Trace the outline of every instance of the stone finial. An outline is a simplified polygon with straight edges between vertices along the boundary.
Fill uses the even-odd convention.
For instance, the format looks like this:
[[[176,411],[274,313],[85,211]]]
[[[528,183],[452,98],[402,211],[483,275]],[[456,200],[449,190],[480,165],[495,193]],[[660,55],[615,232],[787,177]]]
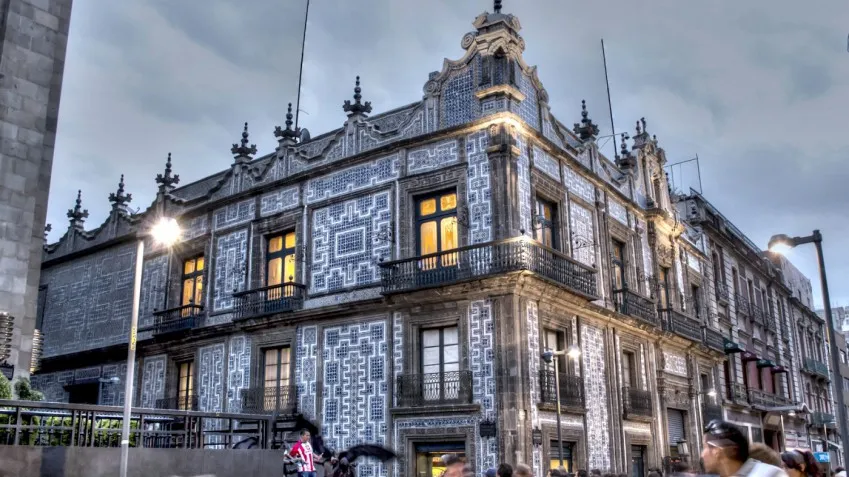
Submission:
[[[627,133],[623,133],[622,132],[621,137],[620,153],[623,157],[629,155],[629,154],[627,143],[628,138],[629,140],[629,136]]]
[[[158,174],[155,180],[158,185],[159,183],[159,191],[164,192],[169,190],[179,183],[179,175],[175,174],[172,175],[172,169],[171,154],[169,151],[164,174]]]
[[[132,195],[125,193],[124,175],[122,174],[119,181],[118,188],[116,192],[110,194],[108,198],[113,205],[113,209],[120,210],[126,210],[126,205],[132,201]]]
[[[361,94],[362,90],[360,86],[360,77],[357,75],[354,92],[354,103],[346,99],[343,105],[343,109],[349,116],[366,114],[371,113],[372,109],[370,101],[361,102],[362,96]]]
[[[249,123],[245,122],[243,131],[241,137],[240,144],[236,144],[234,143],[231,149],[231,153],[235,155],[236,158],[243,157],[247,157],[249,158],[257,153],[257,149],[255,144],[248,145],[249,141],[248,124]]]
[[[599,127],[589,118],[585,100],[582,100],[582,110],[581,114],[582,118],[580,123],[574,123],[573,131],[580,137],[580,139],[585,141],[593,138],[597,136],[599,132]]]
[[[46,242],[48,234],[52,231],[52,224],[49,223],[45,225],[43,236],[44,234],[44,239]]]
[[[78,190],[77,198],[76,199],[74,208],[67,211],[67,216],[70,220],[70,224],[72,228],[82,229],[85,219],[89,217],[89,213],[87,209],[82,209],[81,190]]]
[[[494,12],[497,13],[501,13],[502,7],[502,0],[494,0]]]
[[[275,127],[274,135],[278,138],[279,141],[285,141],[290,140],[294,143],[299,136],[299,131],[292,129],[293,123],[292,103],[289,103],[285,122],[286,126],[285,129],[278,126]]]
[[[650,137],[646,128],[646,121],[643,116],[639,121],[636,122],[636,134],[633,139],[634,139],[634,148],[641,148],[650,142]]]

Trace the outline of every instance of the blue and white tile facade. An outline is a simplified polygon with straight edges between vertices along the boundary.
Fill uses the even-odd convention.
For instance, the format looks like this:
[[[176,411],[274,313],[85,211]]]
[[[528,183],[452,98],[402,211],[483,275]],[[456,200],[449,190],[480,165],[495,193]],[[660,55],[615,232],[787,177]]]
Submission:
[[[534,167],[544,173],[552,179],[559,183],[561,181],[560,176],[560,170],[559,161],[550,155],[544,150],[534,145],[533,149]]]
[[[233,293],[244,289],[247,272],[248,246],[248,229],[241,229],[217,238],[215,250],[213,297],[212,302],[214,311],[218,311],[231,309],[234,305]]]
[[[213,218],[214,230],[218,230],[246,223],[254,219],[256,215],[256,201],[253,197],[243,201],[225,206],[213,212]]]
[[[521,135],[515,135],[516,146],[520,149],[520,154],[517,160],[517,185],[518,197],[520,201],[519,207],[519,220],[520,228],[533,237],[533,216],[530,175],[530,162],[527,149],[527,145]]]
[[[612,198],[608,198],[608,211],[610,216],[625,226],[629,226],[628,213],[625,207],[618,201]]]
[[[269,193],[265,194],[260,197],[260,216],[265,217],[296,208],[299,206],[300,194],[300,186],[295,185],[278,189]]]
[[[595,186],[588,180],[576,172],[568,165],[563,165],[563,173],[568,192],[575,195],[590,204],[595,204]]]
[[[607,392],[607,367],[605,357],[604,333],[602,329],[586,324],[582,324],[581,331],[582,356],[585,370],[584,379],[586,398],[586,403],[609,403]],[[588,469],[607,469],[611,468],[610,455],[610,438],[608,424],[610,419],[608,406],[590,405],[587,410],[586,417],[586,436],[588,447]]]
[[[183,228],[181,238],[183,240],[189,240],[206,235],[209,231],[209,217],[205,214],[187,220],[187,224]]]
[[[450,74],[443,87],[441,95],[441,106],[440,115],[442,129],[473,121],[479,115],[479,101],[475,96],[475,75],[472,63]]]
[[[493,306],[491,300],[478,300],[470,303],[469,310],[469,343],[471,370],[473,377],[473,392],[474,402],[480,404],[483,416],[495,419],[496,407],[496,391],[494,353],[495,349],[494,336]],[[497,440],[491,439],[481,450],[479,465],[479,469],[497,467],[498,463]]]
[[[227,403],[226,410],[229,412],[240,412],[242,403],[242,391],[250,387],[251,365],[251,340],[250,336],[243,334],[229,337],[229,345],[227,387]]]
[[[224,412],[224,377],[225,349],[224,343],[218,343],[202,347],[198,351],[199,363],[197,367],[197,379],[196,384],[198,392],[198,410],[209,412]]]
[[[322,415],[324,440],[332,449],[343,449],[361,443],[386,444],[389,387],[388,374],[388,323],[384,318],[367,322],[329,327],[323,330],[323,398]],[[358,467],[359,475],[373,477],[387,475],[383,465],[370,461],[364,461]]]
[[[407,173],[411,175],[441,169],[456,164],[459,160],[459,147],[457,138],[430,145],[412,149],[407,153]]]
[[[165,398],[166,376],[167,357],[164,353],[160,355],[145,357],[143,363],[141,377],[141,396],[140,405],[144,408],[154,408],[157,400]]]
[[[153,312],[156,310],[163,310],[165,306],[167,273],[168,273],[168,262],[169,256],[168,253],[147,259],[143,263],[143,269],[139,310],[139,327],[142,328],[152,325],[153,321]]]
[[[381,258],[388,259],[391,254],[391,242],[376,240],[377,234],[391,227],[392,217],[392,193],[388,190],[337,203],[317,209],[313,213],[311,246],[312,254],[310,294],[323,293],[377,283],[380,279],[380,271],[377,263]]]
[[[400,169],[400,160],[397,154],[389,156],[367,163],[351,167],[308,181],[306,185],[305,202],[311,204],[388,183],[398,178]]]
[[[528,356],[533,357],[528,360],[529,366],[528,374],[529,378],[529,392],[530,398],[529,402],[534,403],[540,402],[540,381],[539,377],[540,365],[539,360],[533,358],[541,355],[540,345],[538,311],[538,306],[536,302],[532,301],[528,301],[526,309],[528,344]],[[533,446],[532,455],[532,469],[536,477],[542,477],[543,473],[542,453],[539,446]],[[533,428],[539,427],[540,423],[539,410],[535,404],[530,407],[531,421]]]
[[[295,366],[295,371],[298,400],[298,410],[306,417],[312,419],[316,417],[317,381],[318,326],[311,325],[298,328],[296,333]]]
[[[594,227],[593,212],[589,209],[575,202],[569,202],[569,214],[571,230],[572,246],[572,255],[575,259],[588,266],[594,266],[596,262],[595,251],[595,232]]]
[[[492,240],[492,213],[489,162],[486,150],[489,144],[489,136],[486,130],[482,130],[466,136],[466,152],[468,160],[468,171],[467,202],[469,209],[470,228],[469,235],[471,244],[485,243]]]
[[[524,122],[535,129],[540,130],[539,108],[538,95],[536,87],[530,76],[521,71],[521,66],[517,64],[516,66],[518,85],[521,92],[525,95],[525,99],[521,103],[519,107],[518,113]]]
[[[394,376],[399,376],[403,375],[403,325],[404,315],[400,312],[393,312],[393,366]],[[394,400],[393,404],[397,405],[398,394],[393,392]]]

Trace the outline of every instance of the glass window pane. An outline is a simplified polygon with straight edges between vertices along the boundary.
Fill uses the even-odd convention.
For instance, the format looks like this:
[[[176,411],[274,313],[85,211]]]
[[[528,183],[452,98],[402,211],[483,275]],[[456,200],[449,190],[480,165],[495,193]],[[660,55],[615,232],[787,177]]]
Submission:
[[[419,206],[419,210],[420,216],[427,216],[432,214],[436,212],[436,199],[428,199],[420,202]]]
[[[423,363],[425,366],[437,364],[441,362],[440,350],[437,346],[433,348],[425,348],[423,351]]]
[[[424,330],[422,333],[422,339],[423,347],[431,347],[439,345],[439,341],[440,329],[431,329],[429,330]]]
[[[452,250],[458,247],[457,221],[457,217],[448,217],[441,220],[441,251]]]
[[[200,271],[204,270],[204,258],[202,257],[200,257],[196,259],[196,264],[195,269],[196,271]]]
[[[427,365],[423,366],[423,374],[436,374],[440,372],[440,368],[438,364],[434,365]]]
[[[443,329],[443,340],[444,344],[458,344],[458,327],[454,326],[455,327],[448,327]]]
[[[296,247],[296,236],[295,232],[291,232],[285,235],[285,248],[288,249],[292,249]]]
[[[447,364],[450,363],[459,363],[459,345],[451,345],[443,347],[443,362]]]
[[[283,276],[284,282],[294,282],[296,277],[296,262],[294,254],[290,254],[285,256],[285,261],[284,265]]]
[[[281,349],[280,358],[280,362],[287,365],[287,366],[291,363],[290,358],[291,352],[290,354],[291,349],[287,347]]]
[[[282,279],[283,275],[283,259],[279,257],[273,259],[268,262],[267,285],[268,286],[280,285],[283,281]]]
[[[193,393],[193,375],[189,375],[188,379],[187,394],[190,395]]]
[[[456,209],[457,201],[456,193],[451,193],[441,197],[440,202],[441,211],[447,211]]]
[[[197,276],[195,282],[195,291],[194,304],[199,306],[202,302],[203,280],[203,276]]]
[[[184,263],[184,273],[185,275],[193,273],[195,270],[195,261],[196,260],[192,259],[190,260],[186,260]]]
[[[181,305],[184,306],[189,305],[192,300],[194,296],[194,280],[190,278],[183,281],[183,287],[182,300]]]
[[[443,369],[445,373],[459,371],[459,364],[460,363],[457,362],[453,363],[446,363],[443,365]]]
[[[423,223],[420,226],[420,255],[425,255],[438,252],[437,243],[436,222],[432,221]]]
[[[283,246],[283,236],[276,236],[269,239],[268,248],[268,253],[273,253],[281,251]]]

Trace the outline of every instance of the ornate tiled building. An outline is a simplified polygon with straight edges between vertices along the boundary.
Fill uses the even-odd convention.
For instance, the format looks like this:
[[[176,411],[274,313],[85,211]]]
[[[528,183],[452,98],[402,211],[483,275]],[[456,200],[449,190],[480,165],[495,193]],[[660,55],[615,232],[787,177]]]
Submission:
[[[175,217],[185,230],[180,244],[169,251],[146,238],[141,288],[138,379],[133,398],[139,406],[305,416],[320,423],[325,439],[335,448],[369,440],[396,448],[400,459],[389,469],[370,463],[360,466],[361,476],[437,474],[440,454],[461,453],[479,470],[503,462],[528,462],[540,477],[562,457],[568,467],[641,473],[677,458],[697,461],[700,426],[723,410],[712,395],[737,381],[743,367],[730,360],[735,374],[723,379],[728,343],[741,342],[740,322],[714,301],[712,240],[697,216],[699,204],[670,194],[663,169],[666,155],[641,119],[632,138],[612,160],[601,155],[595,140],[598,130],[585,107],[571,130],[553,116],[535,69],[524,63],[519,21],[495,3],[495,12],[480,15],[460,43],[466,54],[428,76],[421,101],[374,117],[357,78],[354,97],[342,106],[348,117],[341,128],[317,137],[292,129],[291,107],[284,126],[275,130],[279,148],[258,158],[246,126],[229,169],[181,188],[169,154],[154,204],[141,214],[128,214],[123,179],[111,197],[113,212],[99,228],[86,231],[79,195],[63,239],[45,249],[42,278],[44,361],[34,384],[53,400],[118,404],[125,396],[102,377],[124,374],[136,243],[159,217]],[[763,354],[784,344],[779,333],[752,346]],[[763,395],[785,392],[787,385],[781,376]]]

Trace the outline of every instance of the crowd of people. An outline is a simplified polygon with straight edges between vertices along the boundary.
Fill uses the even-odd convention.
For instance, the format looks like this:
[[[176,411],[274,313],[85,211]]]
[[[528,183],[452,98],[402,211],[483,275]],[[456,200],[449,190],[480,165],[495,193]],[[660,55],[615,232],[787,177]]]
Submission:
[[[717,420],[709,423],[704,430],[700,469],[696,469],[685,464],[675,464],[668,477],[716,476],[721,477],[846,477],[846,473],[842,466],[830,471],[823,470],[809,449],[791,449],[779,454],[771,448],[761,443],[751,443],[738,426],[729,422]],[[514,467],[505,463],[495,468],[491,468],[484,472],[483,477],[533,477],[532,469],[523,463]],[[454,455],[447,455],[443,457],[445,469],[441,477],[474,477],[471,467]],[[611,473],[603,474],[600,470],[569,472],[562,468],[554,468],[549,473],[549,477],[640,477]],[[646,477],[664,477],[660,469],[650,469]]]

